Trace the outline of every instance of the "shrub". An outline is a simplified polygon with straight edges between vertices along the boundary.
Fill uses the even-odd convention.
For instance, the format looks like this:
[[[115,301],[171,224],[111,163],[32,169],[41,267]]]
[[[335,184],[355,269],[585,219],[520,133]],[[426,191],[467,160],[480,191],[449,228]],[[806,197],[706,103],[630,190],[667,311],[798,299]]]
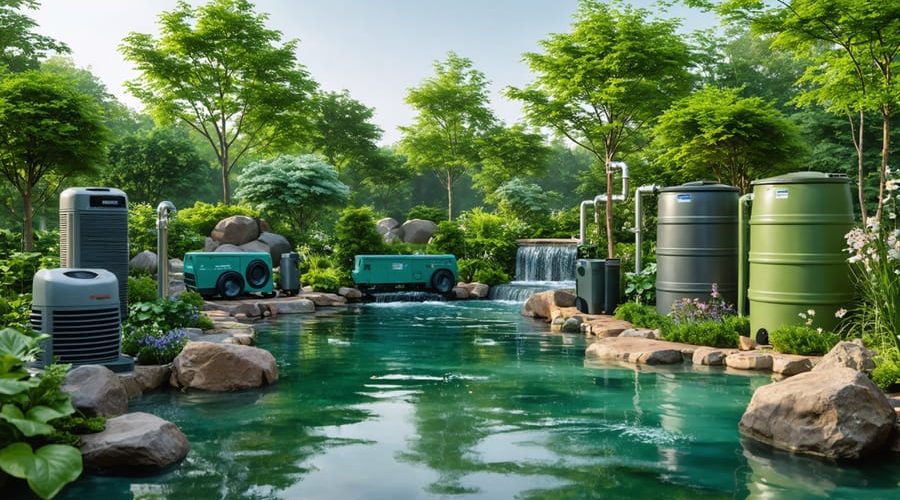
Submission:
[[[655,307],[641,304],[631,301],[622,304],[617,307],[614,316],[618,319],[630,322],[637,327],[655,329],[662,329],[670,325],[671,321],[668,317],[658,314]]]
[[[478,268],[478,261],[474,260],[462,259],[457,261],[460,278],[461,281],[466,282],[473,282],[475,272]]]
[[[656,263],[649,263],[640,273],[632,272],[625,272],[625,297],[638,303],[653,303],[655,298],[655,286],[657,270]]]
[[[167,364],[173,361],[182,350],[188,341],[187,333],[182,329],[163,330],[155,324],[138,326],[128,325],[123,333],[122,348],[123,353],[134,356],[140,364]]]
[[[315,268],[303,274],[301,277],[302,282],[312,287],[314,291],[329,292],[336,292],[344,281],[344,278],[338,270],[333,268]]]
[[[367,207],[347,208],[342,211],[340,218],[334,227],[335,243],[334,254],[336,265],[341,268],[349,271],[353,267],[355,255],[366,254],[377,254],[384,253],[386,249],[382,236],[377,233],[375,226],[375,215],[371,208]]]
[[[156,251],[157,245],[156,209],[148,203],[136,203],[130,205],[128,217],[128,234],[131,257],[145,250]],[[204,244],[204,236],[193,231],[176,216],[169,221],[168,232],[168,239],[169,257],[183,258],[185,253],[202,249]]]
[[[215,205],[198,201],[192,207],[183,209],[178,211],[176,215],[177,219],[193,232],[204,237],[209,236],[219,221],[226,218],[237,215],[242,215],[255,218],[261,217],[259,211],[245,205],[226,205],[220,202],[216,203]]]
[[[893,390],[894,386],[900,385],[900,356],[895,351],[886,355],[882,354],[876,357],[876,367],[871,376],[872,380],[882,389],[886,391]]]
[[[214,328],[215,326],[214,322],[206,315],[201,313],[198,318],[196,325],[196,327],[205,330],[209,330]]]
[[[471,278],[476,282],[486,284],[492,286],[509,282],[510,280],[510,275],[504,271],[502,267],[496,263],[489,261],[485,261],[481,262],[476,262],[476,268]]]
[[[413,243],[409,243],[399,241],[391,243],[386,243],[383,253],[399,255],[411,255],[427,253],[428,248],[427,244]]]
[[[407,220],[416,219],[428,220],[437,223],[439,223],[447,220],[447,212],[445,209],[424,205],[418,205],[411,208],[407,214]]]
[[[715,347],[724,347],[733,348],[738,346],[739,338],[739,333],[735,331],[734,326],[720,321],[705,320],[696,322],[675,324],[663,330],[662,338],[668,341]]]
[[[14,252],[4,259],[0,260],[0,295],[12,295],[30,293],[32,288],[34,274],[40,269],[45,266],[45,260],[40,253],[34,252]]]
[[[128,305],[130,306],[142,302],[154,302],[157,298],[157,281],[150,276],[145,275],[139,276],[130,276],[128,278]]]
[[[199,292],[193,291],[188,290],[183,292],[178,296],[178,300],[189,305],[194,307],[198,310],[202,308],[204,304],[204,300],[202,296]]]
[[[684,298],[680,301],[673,304],[670,315],[675,323],[692,323],[698,321],[720,321],[727,315],[733,315],[735,311],[733,305],[726,303],[719,293],[717,284],[713,283],[710,295],[710,300],[707,302],[702,302],[697,298],[692,299]]]
[[[0,325],[7,327],[12,327],[23,331],[30,330],[29,324],[32,305],[32,295],[29,293],[25,293],[6,298],[0,295]]]
[[[460,259],[464,258],[466,254],[465,249],[466,248],[465,235],[458,223],[451,221],[441,221],[438,225],[430,243],[428,245],[428,250],[430,253],[445,254],[451,254],[456,256]]]
[[[740,335],[745,336],[750,336],[750,321],[748,317],[736,316],[726,316],[722,321],[723,323],[731,328]]]
[[[822,355],[826,353],[840,341],[840,337],[836,333],[816,329],[808,325],[794,325],[792,326],[783,326],[770,333],[769,338],[772,345],[776,351],[787,354],[812,355]]]
[[[199,317],[198,308],[176,298],[158,299],[151,302],[142,302],[129,306],[129,313],[128,322],[131,326],[138,327],[151,325],[160,330],[167,331],[179,328],[194,326]]]

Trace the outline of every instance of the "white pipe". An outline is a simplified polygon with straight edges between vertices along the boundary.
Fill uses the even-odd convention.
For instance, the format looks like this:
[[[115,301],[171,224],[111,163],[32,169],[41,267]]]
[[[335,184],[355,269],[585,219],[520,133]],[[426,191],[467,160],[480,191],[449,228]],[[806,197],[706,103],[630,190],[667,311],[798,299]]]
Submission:
[[[157,290],[159,299],[168,297],[169,287],[168,243],[167,238],[169,217],[177,211],[173,203],[169,201],[161,201],[157,208],[157,233],[158,237],[157,254]]]
[[[637,188],[635,192],[635,223],[634,227],[635,237],[635,273],[640,274],[642,267],[641,263],[642,249],[642,197],[648,195],[656,195],[659,189],[659,185],[645,185]]]
[[[600,204],[605,204],[607,199],[606,194],[601,194],[596,196],[593,200],[585,200],[581,202],[580,207],[579,236],[579,246],[584,244],[586,239],[586,229],[587,207],[592,206],[596,207]],[[622,184],[620,194],[612,196],[612,202],[621,202],[626,200],[628,196],[629,182],[629,170],[626,162],[611,162],[610,167],[614,170],[621,170]]]

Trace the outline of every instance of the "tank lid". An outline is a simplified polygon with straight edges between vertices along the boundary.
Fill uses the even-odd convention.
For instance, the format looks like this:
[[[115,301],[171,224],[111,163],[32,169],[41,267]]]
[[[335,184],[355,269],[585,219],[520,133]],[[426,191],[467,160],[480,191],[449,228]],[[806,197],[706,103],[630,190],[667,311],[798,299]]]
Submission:
[[[849,183],[850,181],[847,175],[842,173],[826,173],[814,171],[801,171],[753,181],[751,185],[793,184],[828,183]]]
[[[698,181],[689,182],[676,186],[672,186],[661,188],[659,192],[683,192],[706,191],[717,191],[738,192],[739,188],[732,186],[723,184],[708,180],[702,180]]]

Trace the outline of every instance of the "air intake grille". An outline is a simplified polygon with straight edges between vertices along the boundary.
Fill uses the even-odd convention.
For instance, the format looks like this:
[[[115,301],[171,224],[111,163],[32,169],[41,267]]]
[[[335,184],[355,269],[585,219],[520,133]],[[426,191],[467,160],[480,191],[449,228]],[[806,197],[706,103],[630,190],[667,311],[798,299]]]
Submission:
[[[194,274],[192,273],[184,273],[183,277],[186,287],[195,288],[196,288],[196,279]]]
[[[74,267],[72,263],[72,256],[70,247],[71,239],[69,236],[71,234],[74,217],[74,213],[65,213],[61,212],[59,217],[60,248],[60,262],[62,267]]]
[[[84,212],[80,214],[78,222],[80,233],[78,237],[78,245],[73,260],[68,263],[69,267],[90,268],[102,268],[110,271],[118,277],[119,298],[124,318],[127,301],[128,254],[127,225],[127,213]],[[70,231],[77,228],[70,227]]]
[[[53,325],[52,332],[52,355],[61,362],[81,364],[88,363],[97,363],[117,360],[119,355],[120,335],[119,308],[106,308],[102,309],[78,310],[52,310]],[[35,315],[40,324],[40,312],[32,311],[32,324],[35,328]]]

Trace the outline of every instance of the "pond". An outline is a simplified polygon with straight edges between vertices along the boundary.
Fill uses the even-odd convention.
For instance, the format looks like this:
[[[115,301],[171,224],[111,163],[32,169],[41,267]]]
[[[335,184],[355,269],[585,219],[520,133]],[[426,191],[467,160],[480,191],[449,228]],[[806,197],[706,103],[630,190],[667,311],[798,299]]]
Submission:
[[[155,392],[131,403],[131,411],[146,411],[179,424],[193,446],[186,460],[160,476],[134,478],[85,476],[62,492],[61,498],[180,498],[184,499],[241,498],[403,499],[422,498],[714,498],[770,497],[775,498],[889,498],[897,492],[900,465],[876,462],[858,466],[839,466],[762,449],[740,441],[736,426],[755,387],[771,382],[767,376],[730,375],[714,369],[638,367],[585,362],[583,336],[549,333],[546,324],[519,316],[521,304],[492,301],[370,304],[312,316],[286,316],[258,325],[258,345],[271,351],[279,362],[280,382],[265,390],[223,394],[170,391]]]

